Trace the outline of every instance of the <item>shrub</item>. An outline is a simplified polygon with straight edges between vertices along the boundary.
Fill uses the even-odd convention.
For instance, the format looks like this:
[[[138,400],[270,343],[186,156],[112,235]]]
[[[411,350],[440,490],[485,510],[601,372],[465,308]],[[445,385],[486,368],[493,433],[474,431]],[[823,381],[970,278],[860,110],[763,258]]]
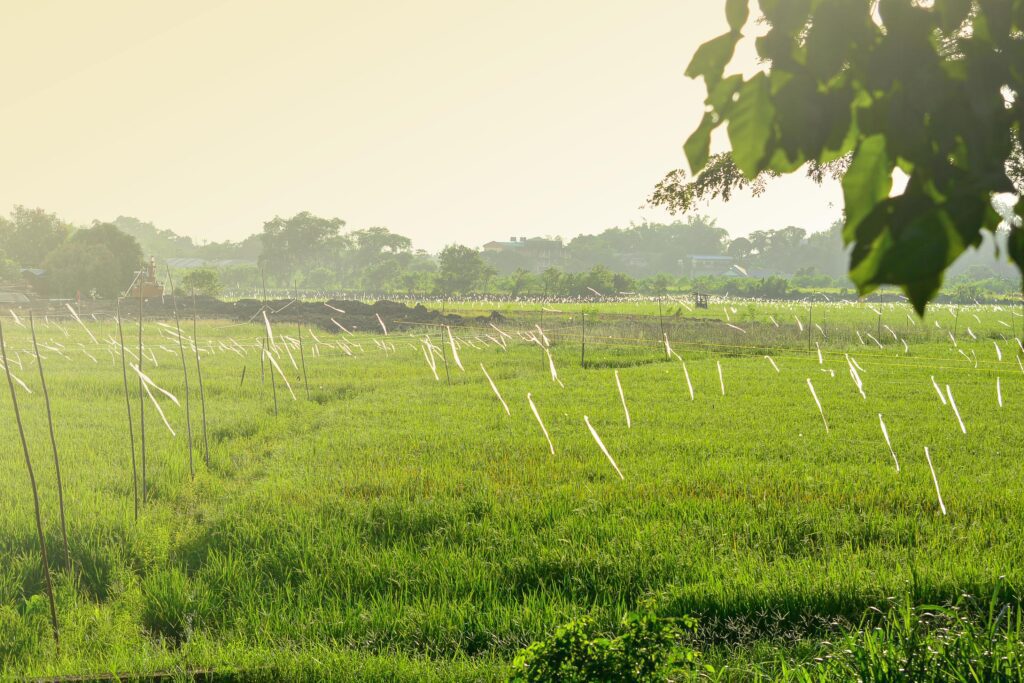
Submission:
[[[623,618],[619,635],[611,639],[595,634],[596,628],[593,619],[586,617],[559,628],[549,639],[532,644],[515,659],[510,680],[515,683],[604,681],[609,683],[664,681],[685,670],[694,670],[700,653],[684,645],[684,638],[695,630],[696,622],[691,618],[673,619],[660,618],[649,611],[639,614],[630,613]]]
[[[211,269],[195,269],[188,272],[182,279],[179,294],[190,295],[193,289],[197,295],[214,297],[218,296],[222,289],[220,279],[217,272]]]

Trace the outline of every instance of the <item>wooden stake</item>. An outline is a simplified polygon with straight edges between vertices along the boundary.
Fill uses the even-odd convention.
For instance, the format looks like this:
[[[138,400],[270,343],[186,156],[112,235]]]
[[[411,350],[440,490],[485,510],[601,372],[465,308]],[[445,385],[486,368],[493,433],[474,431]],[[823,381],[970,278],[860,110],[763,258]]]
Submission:
[[[118,299],[117,306],[117,321],[120,344],[124,389],[127,413],[130,443],[131,447],[132,477],[134,505],[134,517],[137,522],[139,509],[138,484],[138,478],[133,424],[130,398],[127,380],[125,352],[123,331],[120,313],[120,299]]]
[[[303,376],[303,378],[307,400],[310,400],[310,393],[305,359],[304,356],[304,352],[302,334],[302,324],[301,321],[298,325],[298,335],[300,355],[300,360]]]
[[[808,351],[811,350],[813,322],[813,305],[809,305],[809,320],[807,328],[807,339]]]
[[[662,304],[662,297],[659,297],[658,303],[659,305],[659,321],[662,340],[667,339],[664,323]],[[666,343],[665,350],[666,360],[672,360]]]
[[[40,503],[33,469],[18,405],[15,389],[6,352],[6,348],[3,333],[2,322],[0,322],[0,351],[4,365],[13,406],[13,410],[17,424],[33,496],[36,526],[40,548],[42,568],[45,578],[47,593],[49,600],[52,627],[55,641],[58,647],[60,642],[59,629],[50,571],[49,567],[40,509]]]
[[[585,360],[586,338],[586,321],[585,312],[581,312],[581,368],[585,368]]]
[[[442,326],[440,333],[440,338],[443,357],[445,368],[447,383],[449,386],[451,385],[449,368],[446,348],[444,340],[444,329]]]
[[[542,370],[547,369],[547,360],[546,355],[544,352],[544,348],[543,343],[539,343],[540,349],[541,349],[540,354],[541,366]],[[544,309],[542,304],[540,315],[540,328],[543,329],[544,323]]]
[[[191,478],[194,479],[195,473],[193,451],[193,439],[191,425],[190,398],[189,384],[186,359],[184,350],[180,323],[177,304],[176,292],[171,271],[169,265],[167,266],[168,282],[172,290],[172,299],[182,367],[184,381],[185,395],[185,405],[187,429],[189,464]]]
[[[50,402],[43,366],[42,358],[39,353],[34,326],[34,319],[31,310],[29,315],[33,346],[36,356],[46,408],[49,432],[55,467],[60,517],[60,524],[65,556],[66,568],[70,576],[72,568],[71,558],[67,536],[65,510],[61,471],[57,445],[55,435]]]
[[[278,417],[278,405],[276,393],[276,376],[272,370],[270,374],[272,382],[272,389],[274,408],[274,416]],[[266,316],[267,305],[266,290],[265,273],[261,270],[261,275],[263,287],[263,312]],[[265,329],[265,334],[264,353],[272,353],[273,351],[270,345],[269,332]]]
[[[302,323],[301,320],[298,324],[298,336],[300,355],[300,359],[307,400],[309,400],[310,396],[304,351],[302,335]],[[298,301],[298,294],[297,285],[296,283],[295,292],[295,297]],[[300,316],[301,314],[301,307],[300,309]]]
[[[143,324],[144,310],[143,283],[139,281],[139,309],[138,332],[138,348],[139,390],[140,412],[140,450],[142,477],[142,501],[144,505],[148,501],[147,468],[145,428],[145,388],[142,377],[143,363]]]
[[[193,310],[193,345],[194,343],[201,402],[202,428],[204,447],[204,455],[205,463],[208,467],[210,463],[210,454],[209,450],[205,396],[197,330],[196,296],[195,296],[194,284],[192,288]]]

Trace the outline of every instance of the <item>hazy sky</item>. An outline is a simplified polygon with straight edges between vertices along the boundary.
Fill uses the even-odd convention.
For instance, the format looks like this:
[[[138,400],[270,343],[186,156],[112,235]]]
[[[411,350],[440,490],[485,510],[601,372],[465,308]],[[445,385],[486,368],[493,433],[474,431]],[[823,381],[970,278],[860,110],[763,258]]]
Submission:
[[[723,2],[700,0],[295,0],[269,3],[250,0],[88,0],[3,0],[0,4],[0,211],[16,203],[43,207],[79,224],[129,214],[201,240],[237,239],[261,230],[264,220],[305,210],[345,219],[351,228],[381,225],[413,238],[415,246],[435,250],[454,241],[477,246],[490,239],[555,234],[567,237],[667,216],[640,206],[663,173],[686,164],[680,146],[702,115],[703,85],[682,75],[697,44],[725,30]],[[773,184],[767,196],[707,207],[732,234],[794,225],[821,230],[839,215],[839,190],[793,179]]]

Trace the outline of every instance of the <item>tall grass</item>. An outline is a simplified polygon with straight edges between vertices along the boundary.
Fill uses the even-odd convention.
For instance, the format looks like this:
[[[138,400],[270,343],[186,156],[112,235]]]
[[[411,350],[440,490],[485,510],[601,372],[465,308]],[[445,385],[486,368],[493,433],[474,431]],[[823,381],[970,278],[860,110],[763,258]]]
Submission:
[[[0,352],[8,382],[14,417],[28,475],[34,506],[35,525],[37,533],[42,570],[45,580],[46,593],[49,601],[51,623],[54,640],[59,646],[60,638],[60,633],[53,587],[41,514],[41,508],[37,484],[23,425],[7,353],[7,346],[5,341],[2,321],[0,321]]]

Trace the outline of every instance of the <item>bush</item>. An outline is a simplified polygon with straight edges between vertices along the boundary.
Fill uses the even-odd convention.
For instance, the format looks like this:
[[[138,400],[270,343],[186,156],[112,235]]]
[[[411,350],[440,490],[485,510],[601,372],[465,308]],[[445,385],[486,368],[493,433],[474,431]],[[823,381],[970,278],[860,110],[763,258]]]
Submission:
[[[586,617],[559,628],[550,639],[532,644],[515,659],[510,681],[516,683],[551,682],[567,683],[597,681],[613,683],[666,681],[682,672],[695,669],[700,654],[684,645],[685,636],[695,631],[696,621],[687,617],[678,620],[661,618],[650,612],[629,614],[621,621],[621,633],[612,639],[595,635],[596,628],[593,619]]]
[[[193,290],[197,295],[215,297],[220,293],[222,288],[218,274],[216,271],[209,269],[195,269],[188,272],[182,279],[180,287],[180,293],[186,296],[190,295]]]
[[[815,267],[811,266],[797,271],[791,279],[790,284],[796,287],[811,289],[817,288],[819,289],[833,287],[836,285],[836,280],[828,275],[817,271]]]

